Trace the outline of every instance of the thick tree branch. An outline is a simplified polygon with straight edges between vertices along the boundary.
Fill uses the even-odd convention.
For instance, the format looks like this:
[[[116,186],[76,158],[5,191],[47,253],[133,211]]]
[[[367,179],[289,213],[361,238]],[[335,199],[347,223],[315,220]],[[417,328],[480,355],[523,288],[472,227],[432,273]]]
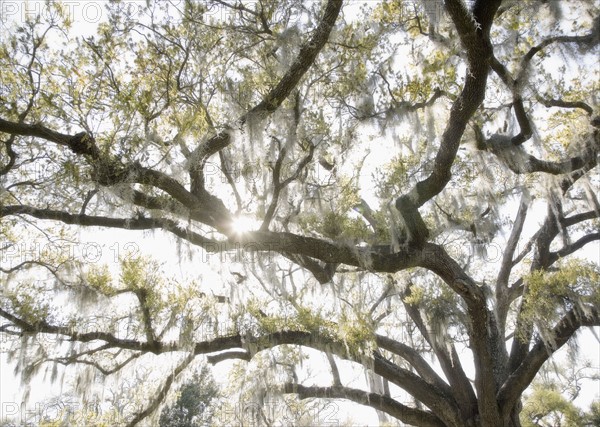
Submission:
[[[450,426],[454,426],[458,427],[463,425],[461,419],[461,409],[451,395],[447,395],[442,391],[430,385],[418,376],[409,371],[400,368],[391,362],[376,354],[375,355],[372,368],[373,372],[387,379],[392,383],[402,388],[421,402],[427,406],[439,417]]]
[[[16,135],[38,137],[68,148],[76,154],[87,155],[94,159],[100,158],[100,152],[94,140],[91,136],[84,132],[74,135],[69,135],[54,131],[40,124],[31,125],[23,123],[19,123],[13,122],[0,118],[0,132],[4,132],[11,135]]]
[[[406,247],[395,253],[389,253],[389,247],[380,248],[376,246],[366,247],[351,246],[343,243],[329,241],[322,239],[304,236],[286,232],[271,232],[251,231],[232,239],[227,247],[233,249],[241,245],[247,251],[268,251],[272,252],[302,255],[317,259],[329,264],[344,264],[368,269],[372,271],[387,272],[395,272],[412,266],[416,266],[421,258],[426,256],[426,250],[414,250]]]
[[[590,211],[584,212],[577,214],[572,215],[572,216],[561,219],[560,222],[563,227],[569,227],[580,223],[581,222],[598,218],[600,218],[600,211],[596,210],[592,210]]]
[[[468,63],[463,90],[451,108],[448,124],[442,136],[440,147],[434,160],[433,171],[425,180],[419,182],[407,193],[396,199],[395,204],[403,219],[405,227],[404,233],[408,239],[408,243],[420,247],[427,240],[429,233],[418,211],[419,207],[442,191],[451,178],[451,168],[467,124],[474,113],[484,99],[488,72],[493,53],[489,37],[489,31],[494,13],[500,5],[500,1],[489,2],[485,5],[481,4],[476,5],[477,15],[472,15],[466,8],[463,2],[456,0],[445,1],[446,8],[451,17],[458,32],[463,46],[467,53]]]
[[[0,217],[15,215],[28,215],[38,219],[59,221],[68,224],[87,226],[93,226],[134,230],[162,229],[178,236],[186,240],[195,245],[206,248],[213,249],[219,245],[218,241],[206,238],[196,233],[180,228],[176,222],[166,219],[140,218],[113,218],[101,216],[94,216],[82,214],[72,214],[67,212],[48,209],[41,209],[29,206],[15,205],[9,205],[7,206],[0,206]]]
[[[208,355],[207,358],[208,363],[214,365],[223,361],[228,360],[241,360],[250,361],[252,358],[250,352],[241,350],[235,351],[227,351],[213,355]]]
[[[513,98],[513,102],[512,106],[520,128],[520,133],[510,139],[511,144],[515,146],[521,145],[531,137],[532,133],[532,126],[524,106],[520,88],[521,84],[520,80],[513,78],[507,68],[495,57],[492,58],[491,66],[495,73],[500,77],[503,82],[511,91]]]
[[[499,414],[495,400],[497,380],[503,360],[497,357],[503,354],[504,339],[499,336],[499,330],[494,315],[487,309],[486,298],[483,291],[443,249],[435,245],[428,244],[426,247],[433,256],[425,257],[421,266],[426,268],[435,273],[452,289],[464,299],[467,305],[470,320],[469,331],[470,344],[474,357],[476,375],[475,380],[478,398],[479,412],[482,417],[485,412],[485,418],[493,424],[497,424]]]
[[[217,355],[212,358],[213,362],[239,356],[245,359],[248,355],[247,351],[238,351],[247,347],[252,349],[251,356],[260,351],[285,344],[306,346],[325,352],[331,352],[339,357],[359,363],[365,363],[365,356],[349,353],[345,344],[317,334],[299,331],[283,331],[257,337],[238,335],[221,337],[208,341],[197,342],[187,359],[189,363],[195,355],[227,351],[223,356]],[[375,373],[404,389],[433,410],[440,417],[451,425],[460,427],[459,409],[451,396],[428,383],[410,371],[402,369],[375,353],[369,364]],[[120,339],[109,333],[99,331],[80,333],[68,327],[52,325],[43,320],[39,320],[35,324],[29,323],[0,308],[0,315],[26,333],[39,333],[64,335],[73,341],[86,342],[103,341],[115,348],[158,354],[184,350],[179,344],[156,341],[151,343],[128,339]],[[145,416],[152,412],[144,411]]]
[[[410,295],[412,284],[409,284],[403,296],[403,304],[409,316],[413,321],[435,354],[445,375],[448,380],[463,413],[469,415],[467,418],[476,413],[476,398],[471,384],[464,371],[460,360],[453,344],[448,345],[449,349],[444,345],[440,345],[427,327],[417,306],[405,302],[406,297]],[[417,362],[411,362],[411,364],[423,378],[428,379],[425,372],[421,373],[415,364]],[[394,350],[382,346],[390,351]]]
[[[13,150],[13,144],[15,140],[15,135],[11,135],[4,143],[6,152],[9,158],[8,162],[4,166],[0,168],[0,177],[6,175],[14,166],[16,162],[17,157],[17,153]]]
[[[315,398],[329,398],[346,399],[375,409],[386,413],[398,419],[404,423],[426,427],[441,427],[446,425],[440,419],[430,412],[416,409],[403,405],[391,398],[374,393],[370,393],[362,390],[336,385],[329,387],[309,387],[298,384],[286,383],[283,387],[283,393],[293,393],[298,395],[300,399]]]
[[[552,334],[553,339],[552,342],[544,342],[540,338],[509,377],[499,390],[497,398],[502,411],[503,418],[507,419],[517,401],[528,386],[529,386],[543,364],[574,335],[577,330],[584,326],[600,326],[600,314],[597,307],[589,307],[585,309],[574,309],[569,311],[557,324],[553,329]]]
[[[48,209],[40,209],[28,206],[0,206],[0,217],[11,215],[28,215],[39,219],[60,221],[66,224],[120,228],[131,230],[162,229],[170,232],[186,240],[195,245],[201,246],[211,252],[220,252],[236,250],[277,252],[286,255],[293,254],[318,259],[328,264],[344,264],[362,267],[382,272],[394,272],[417,265],[419,258],[426,256],[426,252],[406,249],[395,253],[387,253],[375,247],[371,248],[354,247],[339,243],[330,242],[320,239],[282,232],[263,232],[257,231],[245,233],[228,241],[218,241],[206,238],[196,233],[182,229],[173,220],[146,218],[135,218],[127,219],[75,214]]]
[[[556,262],[558,259],[563,258],[572,254],[579,250],[589,243],[600,240],[600,232],[585,235],[573,243],[566,246],[559,250],[555,252],[551,252],[549,258],[549,262],[552,263]]]
[[[409,346],[387,337],[380,335],[376,335],[376,341],[379,347],[392,353],[406,360],[424,380],[448,394],[452,394],[452,390],[448,384],[438,375],[416,350]]]

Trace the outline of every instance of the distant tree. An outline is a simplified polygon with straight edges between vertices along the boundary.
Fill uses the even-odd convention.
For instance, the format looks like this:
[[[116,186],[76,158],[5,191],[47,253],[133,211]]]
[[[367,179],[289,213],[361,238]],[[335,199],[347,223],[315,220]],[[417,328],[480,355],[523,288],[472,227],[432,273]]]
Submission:
[[[580,409],[578,408],[554,387],[550,387],[546,384],[536,384],[533,388],[533,393],[525,400],[523,411],[521,415],[523,427],[545,426],[562,427],[577,427],[583,425],[583,417]]]
[[[600,401],[596,400],[592,402],[588,411],[585,411],[578,407],[556,388],[547,384],[537,383],[532,388],[531,394],[524,400],[523,409],[521,413],[521,421],[523,427],[596,427],[600,426]]]
[[[168,405],[164,407],[160,415],[159,424],[162,427],[195,427],[210,424],[211,418],[210,403],[217,397],[219,393],[218,387],[214,380],[210,371],[206,366],[203,366],[199,373],[195,373],[193,377],[182,385],[178,393],[178,397],[172,405]]]
[[[0,310],[2,342],[25,384],[47,369],[50,382],[65,365],[77,375],[77,392],[92,393],[99,380],[122,382],[139,366],[145,367],[118,405],[124,425],[155,424],[174,383],[201,356],[213,364],[234,360],[253,365],[259,354],[268,370],[253,398],[292,395],[294,400],[342,399],[377,410],[380,418],[419,426],[520,427],[524,394],[547,361],[586,327],[600,327],[600,266],[596,258],[600,227],[598,156],[600,149],[600,3],[587,0],[445,0],[317,1],[295,0],[153,0],[96,2],[35,2],[35,8],[0,2]],[[172,418],[187,423],[197,395],[188,389]],[[161,239],[163,265],[143,255],[150,233]],[[72,22],[79,5],[103,5],[97,23],[83,21],[93,10]],[[116,241],[107,247],[83,241],[86,229]],[[176,256],[186,274],[174,274]],[[125,235],[138,244],[116,245]],[[99,252],[115,256],[100,263]]]
[[[590,406],[589,410],[584,416],[584,425],[587,427],[600,427],[600,400],[595,400]]]
[[[524,427],[542,426],[563,427],[576,427],[586,425],[593,417],[594,403],[587,413],[575,404],[576,399],[581,396],[582,388],[585,381],[589,380],[594,384],[600,380],[600,374],[591,362],[581,359],[581,350],[575,342],[571,342],[567,353],[561,360],[544,366],[523,401],[523,409],[521,413],[521,422]]]

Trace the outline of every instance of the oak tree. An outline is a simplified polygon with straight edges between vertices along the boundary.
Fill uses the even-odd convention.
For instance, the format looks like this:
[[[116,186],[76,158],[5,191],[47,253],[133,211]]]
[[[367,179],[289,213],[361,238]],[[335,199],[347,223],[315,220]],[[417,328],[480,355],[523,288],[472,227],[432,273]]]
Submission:
[[[376,409],[380,416],[417,426],[520,426],[521,398],[542,366],[584,327],[600,326],[599,266],[585,252],[600,240],[598,191],[600,10],[596,2],[478,0],[345,2],[339,1],[173,1],[107,2],[97,24],[74,18],[69,3],[48,2],[38,14],[7,8],[0,47],[0,202],[1,264],[0,329],[25,382],[47,367],[75,365],[82,378],[111,377],[139,363],[161,378],[144,386],[142,404],[123,413],[122,422],[133,426],[157,415],[174,385],[203,358],[212,364],[239,359],[249,366],[260,356],[265,368],[253,387],[293,399],[342,399]],[[97,264],[93,249],[77,243],[85,230],[116,236],[159,236],[172,253],[186,260],[190,281],[179,280],[153,259],[120,252],[119,266]],[[305,378],[302,365],[327,367],[328,384]],[[345,375],[356,366],[367,371],[368,387]]]

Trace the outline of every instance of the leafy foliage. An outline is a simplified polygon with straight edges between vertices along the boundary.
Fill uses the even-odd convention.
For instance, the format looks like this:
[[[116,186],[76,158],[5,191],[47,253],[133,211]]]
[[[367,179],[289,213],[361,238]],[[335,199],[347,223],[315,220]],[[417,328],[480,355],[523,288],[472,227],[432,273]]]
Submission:
[[[573,424],[588,422],[558,388],[537,386],[541,370],[586,327],[600,326],[599,261],[594,257],[600,237],[598,188],[600,7],[592,1],[569,2],[480,0],[343,2],[184,0],[104,3],[97,22],[85,22],[67,2],[46,2],[41,13],[4,13],[0,51],[0,305],[2,346],[26,385],[46,370],[52,382],[73,375],[82,402],[99,396],[95,383],[115,392],[96,409],[78,413],[90,422],[189,424],[212,395],[212,383],[202,370],[174,399],[174,384],[203,356],[212,365],[235,359],[226,393],[215,413],[233,412],[232,420],[240,422],[249,403],[265,423],[324,424],[333,398],[374,408],[382,424],[393,418],[402,423],[426,426],[517,426],[552,416]]]
[[[211,403],[218,395],[218,388],[208,368],[204,365],[199,373],[195,373],[191,379],[182,385],[178,393],[177,399],[172,406],[167,405],[162,409],[159,421],[160,427],[190,427],[204,425],[210,422],[211,415],[209,407]]]

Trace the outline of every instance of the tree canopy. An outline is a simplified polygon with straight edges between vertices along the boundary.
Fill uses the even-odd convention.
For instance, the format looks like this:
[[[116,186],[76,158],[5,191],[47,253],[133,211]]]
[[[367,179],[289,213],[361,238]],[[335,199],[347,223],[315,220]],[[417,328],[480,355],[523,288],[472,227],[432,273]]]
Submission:
[[[175,385],[203,359],[212,364],[239,359],[244,371],[260,365],[252,380],[238,383],[260,400],[267,394],[286,400],[341,399],[374,408],[382,418],[419,426],[521,426],[522,396],[546,362],[584,327],[600,326],[599,203],[598,198],[600,6],[595,2],[530,0],[316,1],[107,1],[95,22],[86,22],[68,2],[47,2],[36,12],[7,7],[0,47],[0,278],[0,331],[25,383],[45,369],[75,365],[79,391],[86,395],[95,380],[123,375],[133,366],[145,366],[149,374],[140,380],[139,404],[122,411],[119,420],[128,426],[156,419]],[[83,229],[107,236],[160,236],[164,241],[166,264],[143,255],[144,240],[138,240],[140,251],[115,250],[116,263],[98,263],[98,245],[83,244]],[[327,385],[306,375],[306,365],[327,367]],[[171,274],[175,258],[186,259],[188,281]],[[352,368],[365,369],[369,381],[361,385],[345,374]]]

